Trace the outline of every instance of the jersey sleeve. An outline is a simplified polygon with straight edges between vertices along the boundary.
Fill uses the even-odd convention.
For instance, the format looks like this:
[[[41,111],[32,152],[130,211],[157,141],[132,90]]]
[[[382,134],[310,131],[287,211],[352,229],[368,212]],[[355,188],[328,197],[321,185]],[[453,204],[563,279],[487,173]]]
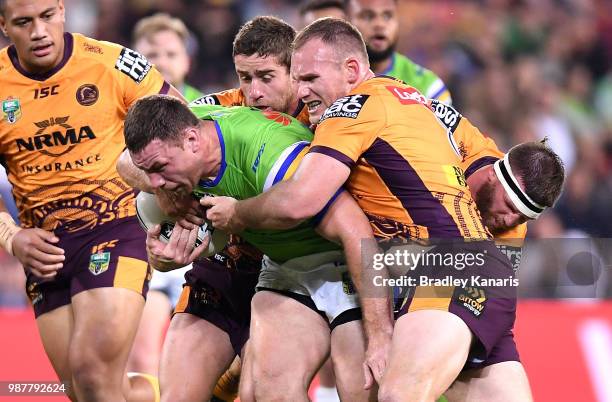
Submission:
[[[257,183],[257,190],[261,192],[266,191],[275,184],[281,181],[286,180],[291,177],[296,170],[303,158],[309,150],[309,142],[305,141],[300,141],[290,145],[282,151],[280,155],[274,160],[265,161],[263,168],[259,172],[256,179]]]
[[[439,100],[441,102],[448,105],[452,105],[452,100],[450,92],[443,81],[432,72],[430,70],[429,72],[432,76],[432,81],[427,88],[425,92],[425,95],[427,98]]]
[[[487,137],[479,130],[468,121],[464,116],[457,129],[455,137],[461,151],[465,155],[460,166],[465,173],[466,179],[472,174],[482,167],[493,163],[504,156],[504,153],[500,151],[495,142],[491,138]]]
[[[372,144],[384,126],[386,112],[382,103],[377,97],[364,94],[356,94],[341,98],[334,102],[323,114],[315,132],[315,136],[310,151],[327,155],[353,168],[360,157]]]
[[[161,74],[143,55],[124,46],[114,62],[114,69],[119,78],[119,82],[124,95],[124,98],[127,108],[140,98],[149,95],[161,93],[163,94],[167,93],[170,87]]]
[[[465,173],[466,178],[483,166],[493,163],[504,155],[497,147],[494,141],[487,137],[453,107],[435,99],[430,99],[428,104],[440,123],[444,126],[448,133],[452,145],[461,157],[460,167]]]
[[[200,105],[216,105],[229,107],[230,106],[245,106],[245,100],[241,90],[239,88],[231,89],[219,92],[204,95],[196,99],[189,104],[197,106]]]

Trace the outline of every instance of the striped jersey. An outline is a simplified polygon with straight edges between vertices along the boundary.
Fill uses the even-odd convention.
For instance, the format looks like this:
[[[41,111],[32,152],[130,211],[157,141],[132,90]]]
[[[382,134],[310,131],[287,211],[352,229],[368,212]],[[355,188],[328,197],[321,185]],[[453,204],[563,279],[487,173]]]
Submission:
[[[403,237],[414,239],[437,238],[455,238],[484,239],[489,237],[467,185],[460,165],[462,161],[460,150],[455,140],[428,105],[427,99],[414,88],[389,77],[376,77],[360,84],[347,96],[336,101],[324,112],[317,127],[310,151],[326,154],[349,166],[352,170],[346,186],[370,219],[375,235],[382,238]]]

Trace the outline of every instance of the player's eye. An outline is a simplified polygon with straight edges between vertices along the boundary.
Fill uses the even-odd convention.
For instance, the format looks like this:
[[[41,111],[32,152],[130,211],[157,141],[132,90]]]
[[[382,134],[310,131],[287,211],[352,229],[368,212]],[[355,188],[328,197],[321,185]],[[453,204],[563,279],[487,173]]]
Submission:
[[[251,82],[252,78],[249,76],[239,76],[239,79],[242,81],[247,82]]]
[[[361,14],[361,18],[366,21],[371,21],[373,20],[375,16],[374,13],[369,12],[365,12]]]
[[[262,81],[266,83],[267,83],[271,82],[274,77],[274,76],[270,74],[266,74],[262,77]]]
[[[48,20],[52,18],[54,14],[55,13],[47,13],[46,15],[45,13],[42,17],[44,20]]]
[[[14,25],[19,26],[17,27],[22,27],[26,26],[29,22],[28,20],[19,20],[15,22]]]
[[[393,13],[389,12],[385,12],[384,14],[383,12],[383,18],[385,21],[389,21],[389,20],[393,19]]]

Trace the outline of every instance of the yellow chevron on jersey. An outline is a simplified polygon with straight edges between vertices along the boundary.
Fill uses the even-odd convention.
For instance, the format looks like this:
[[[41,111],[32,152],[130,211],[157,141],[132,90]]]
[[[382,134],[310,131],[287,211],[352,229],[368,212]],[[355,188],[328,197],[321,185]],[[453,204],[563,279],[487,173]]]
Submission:
[[[490,237],[483,225],[475,204],[468,189],[463,185],[460,164],[461,156],[447,131],[429,107],[425,98],[416,89],[387,77],[378,77],[366,81],[353,90],[349,95],[336,101],[325,111],[317,128],[310,152],[324,153],[348,165],[352,171],[346,185],[361,207],[370,217],[375,233],[381,237],[405,236],[415,238],[440,238],[457,237],[482,239]],[[451,171],[458,174],[451,181],[448,176]]]
[[[47,73],[36,75],[29,74],[20,65],[13,45],[0,51],[0,104],[15,109],[18,101],[19,115],[13,110],[13,117],[0,119],[0,159],[6,167],[23,225],[51,230],[72,231],[88,228],[122,217],[134,215],[133,190],[120,179],[115,167],[116,161],[124,149],[123,122],[129,106],[142,96],[168,91],[169,87],[160,74],[144,57],[134,51],[116,44],[91,39],[79,34],[66,33],[63,59],[59,65]]]
[[[234,106],[246,106],[246,99],[241,89],[235,88],[215,93],[205,95],[191,102],[190,105],[217,105],[229,107]],[[300,101],[296,110],[290,115],[309,127],[310,126],[308,110],[302,102]]]

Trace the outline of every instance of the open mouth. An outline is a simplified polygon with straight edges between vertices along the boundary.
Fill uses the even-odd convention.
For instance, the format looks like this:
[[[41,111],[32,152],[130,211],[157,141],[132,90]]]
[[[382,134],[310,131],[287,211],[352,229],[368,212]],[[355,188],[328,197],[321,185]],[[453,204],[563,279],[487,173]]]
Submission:
[[[312,114],[316,112],[320,107],[321,105],[321,101],[317,101],[319,100],[315,101],[307,102],[305,103],[308,109],[308,112]]]
[[[51,52],[52,44],[46,44],[44,45],[39,45],[32,48],[32,51],[36,57],[43,57],[47,55]]]
[[[369,43],[370,46],[377,48],[383,48],[387,45],[388,41],[387,37],[383,35],[376,35],[372,37],[371,36]]]

